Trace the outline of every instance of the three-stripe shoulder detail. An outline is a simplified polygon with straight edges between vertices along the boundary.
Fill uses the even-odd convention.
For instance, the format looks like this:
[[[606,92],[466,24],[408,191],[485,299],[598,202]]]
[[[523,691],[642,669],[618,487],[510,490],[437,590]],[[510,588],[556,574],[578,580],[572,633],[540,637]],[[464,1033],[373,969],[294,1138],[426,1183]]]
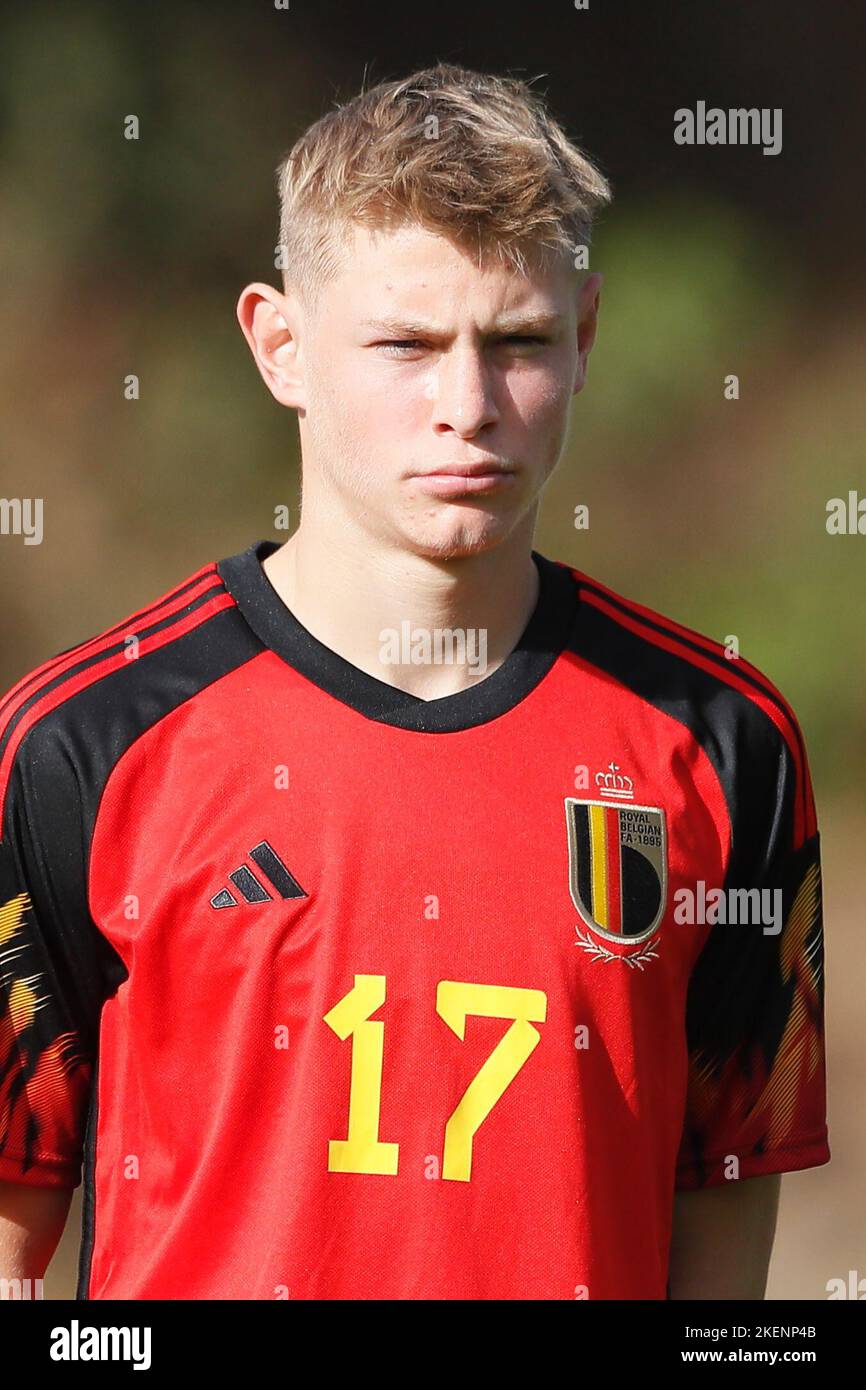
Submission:
[[[58,654],[24,676],[0,700],[0,807],[4,807],[7,787],[18,746],[35,723],[76,694],[124,666],[128,662],[131,639],[135,639],[137,657],[175,641],[226,608],[237,606],[217,570],[216,562],[211,562],[156,600],[134,612],[110,628]]]
[[[696,667],[747,698],[771,720],[784,739],[796,768],[797,804],[795,815],[799,839],[809,839],[816,832],[816,821],[803,736],[794,711],[771,680],[756,667],[741,657],[733,659],[726,656],[723,644],[618,593],[569,565],[579,589],[580,602],[587,604],[640,639]]]

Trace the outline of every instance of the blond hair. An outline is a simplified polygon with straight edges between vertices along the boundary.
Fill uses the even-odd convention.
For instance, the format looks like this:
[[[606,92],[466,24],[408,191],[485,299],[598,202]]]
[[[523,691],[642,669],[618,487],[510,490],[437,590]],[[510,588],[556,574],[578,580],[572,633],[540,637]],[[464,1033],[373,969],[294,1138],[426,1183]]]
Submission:
[[[352,223],[387,229],[410,221],[445,237],[483,262],[492,258],[524,274],[528,263],[546,263],[551,255],[575,258],[578,248],[589,245],[594,217],[612,199],[611,187],[599,170],[568,138],[525,82],[440,63],[401,80],[381,83],[320,118],[304,132],[277,168],[283,284],[313,303],[320,287],[336,272]]]

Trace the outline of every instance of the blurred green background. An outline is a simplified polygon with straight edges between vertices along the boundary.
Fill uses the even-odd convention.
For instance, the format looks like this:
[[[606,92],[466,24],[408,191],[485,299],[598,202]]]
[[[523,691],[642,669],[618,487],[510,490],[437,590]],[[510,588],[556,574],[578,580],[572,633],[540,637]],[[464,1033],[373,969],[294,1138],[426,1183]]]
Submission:
[[[546,494],[537,548],[721,641],[735,633],[743,654],[775,680],[797,713],[807,739],[823,835],[826,903],[831,1166],[787,1178],[769,1297],[823,1298],[827,1278],[866,1273],[863,1094],[858,999],[866,980],[859,871],[865,827],[866,535],[827,535],[827,500],[865,489],[866,275],[864,264],[862,17],[856,8],[792,3],[644,6],[455,7],[235,4],[81,3],[9,9],[0,20],[0,189],[2,250],[0,368],[2,496],[44,498],[44,544],[0,535],[0,682],[4,689],[31,667],[120,619],[205,564],[273,533],[274,507],[285,502],[297,516],[298,456],[295,417],[272,402],[256,373],[233,317],[238,291],[251,279],[277,280],[275,166],[304,126],[360,87],[444,59],[534,79],[558,117],[611,178],[616,198],[597,231],[591,265],[605,274],[599,335],[585,392],[575,402],[567,452]],[[783,152],[769,157],[754,147],[678,147],[673,140],[673,110],[697,103],[783,109]],[[79,1216],[76,1205],[48,1282],[50,1296],[69,1295]],[[141,400],[124,399],[126,374],[140,376]],[[589,531],[573,529],[576,504],[590,507]],[[140,139],[122,138],[127,115],[140,118]],[[740,400],[725,400],[724,379],[739,376]]]

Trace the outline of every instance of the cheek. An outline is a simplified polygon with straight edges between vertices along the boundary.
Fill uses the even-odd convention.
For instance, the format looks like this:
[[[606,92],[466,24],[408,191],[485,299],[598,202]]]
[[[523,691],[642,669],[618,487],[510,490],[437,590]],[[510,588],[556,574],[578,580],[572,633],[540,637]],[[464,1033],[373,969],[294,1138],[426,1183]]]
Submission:
[[[335,388],[353,412],[368,413],[374,404],[378,410],[383,402],[396,402],[417,392],[417,381],[414,387],[405,374],[393,369],[393,364],[388,361],[351,353],[341,360],[333,359],[330,374]]]
[[[371,437],[392,441],[405,432],[422,430],[429,419],[431,395],[424,391],[428,380],[426,375],[405,372],[393,374],[384,371],[360,375],[351,383],[351,405],[352,419],[356,428]]]
[[[556,434],[565,428],[571,396],[570,381],[566,381],[561,374],[528,371],[514,375],[509,383],[509,394],[518,415],[526,427]]]
[[[328,361],[328,371],[320,374],[316,392],[321,422],[330,437],[340,439],[345,447],[351,443],[353,451],[363,452],[365,445],[378,438],[387,427],[389,399],[380,382],[351,356],[343,359],[333,355]]]
[[[430,403],[423,396],[423,384],[420,379],[411,380],[409,374],[366,371],[355,362],[347,361],[342,368],[336,363],[330,373],[327,408],[331,426],[330,437],[338,443],[340,458],[352,461],[345,466],[353,473],[355,489],[367,492],[389,486],[389,480],[404,467],[406,457],[429,419]]]

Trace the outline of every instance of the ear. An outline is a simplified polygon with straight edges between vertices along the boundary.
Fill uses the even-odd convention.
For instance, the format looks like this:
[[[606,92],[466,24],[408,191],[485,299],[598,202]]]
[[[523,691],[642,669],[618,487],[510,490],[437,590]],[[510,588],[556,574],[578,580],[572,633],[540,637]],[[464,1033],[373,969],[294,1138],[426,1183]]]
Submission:
[[[603,277],[598,271],[588,275],[578,292],[577,313],[577,337],[578,359],[573,388],[573,394],[578,394],[585,384],[587,375],[588,358],[596,337],[597,321]]]
[[[295,298],[284,295],[269,285],[257,282],[247,286],[240,295],[236,311],[239,324],[261,375],[272,395],[281,405],[303,409],[306,404],[303,378],[298,351],[301,322],[300,306]]]

